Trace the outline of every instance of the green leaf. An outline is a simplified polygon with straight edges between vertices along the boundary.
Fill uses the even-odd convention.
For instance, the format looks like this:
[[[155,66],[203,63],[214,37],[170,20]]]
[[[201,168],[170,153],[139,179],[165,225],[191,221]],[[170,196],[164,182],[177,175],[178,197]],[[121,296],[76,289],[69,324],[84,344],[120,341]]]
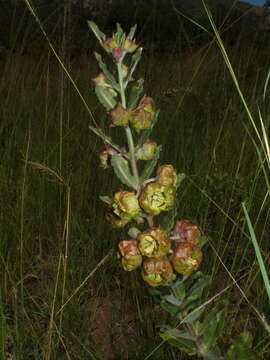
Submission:
[[[114,203],[113,199],[108,196],[99,196],[100,200],[109,205],[112,205]]]
[[[176,306],[180,306],[182,303],[183,302],[175,297],[176,296],[170,295],[167,295],[163,296],[163,299],[167,301],[169,303]]]
[[[90,125],[89,124],[89,129],[93,132],[105,142],[105,143],[110,145],[111,146],[120,153],[121,153],[121,150],[118,145],[117,145],[112,141],[111,137],[105,135],[101,128],[97,128]]]
[[[137,27],[137,24],[136,24],[132,27],[131,28],[129,34],[128,33],[127,37],[129,40],[133,40]]]
[[[98,63],[100,68],[104,74],[107,82],[108,82],[108,84],[112,86],[115,90],[119,91],[119,86],[117,82],[112,74],[108,69],[106,64],[103,62],[102,57],[101,55],[96,52],[94,52],[94,54]]]
[[[201,235],[199,241],[198,246],[201,248],[206,245],[209,240],[209,237],[208,237],[204,235]]]
[[[178,211],[178,207],[179,203],[177,200],[174,206],[165,214],[161,220],[161,227],[168,233],[172,230],[175,224],[175,218],[177,217]]]
[[[162,148],[161,144],[160,146],[157,147],[157,151],[155,157],[151,160],[148,161],[144,167],[142,174],[140,178],[141,182],[143,182],[151,177],[151,175],[155,168],[161,152]]]
[[[201,340],[206,349],[210,350],[213,346],[214,347],[217,341],[223,330],[226,310],[226,307],[223,301],[214,306],[212,309],[205,318],[203,322],[203,326],[201,332],[202,336]]]
[[[203,289],[208,285],[209,279],[210,278],[205,275],[204,276],[201,272],[197,272],[195,275],[196,280],[189,290],[187,296],[188,300],[191,301],[192,301],[200,297],[202,294]]]
[[[179,312],[179,308],[176,306],[165,301],[166,300],[161,300],[160,305],[162,309],[168,312],[171,316],[174,316]]]
[[[111,163],[114,169],[115,174],[122,183],[134,189],[137,189],[137,183],[135,177],[131,175],[131,174],[129,166],[128,161],[123,158],[122,156],[118,155],[112,155],[111,158]]]
[[[168,341],[170,345],[177,347],[180,351],[182,351],[191,356],[197,354],[197,348],[196,344],[192,341],[187,339],[179,338],[174,338],[169,335],[168,335],[165,333],[161,334],[160,335],[163,340]]]
[[[118,44],[122,45],[124,40],[124,36],[125,36],[124,32],[120,24],[118,22],[117,24],[117,30],[115,35],[116,41]]]
[[[117,102],[114,98],[114,96],[111,92],[110,89],[102,87],[103,86],[96,86],[95,88],[95,92],[100,102],[106,109],[106,110],[110,110],[114,108],[116,106]]]
[[[228,350],[226,355],[225,360],[256,360],[261,358],[260,355],[255,353],[256,352],[252,350],[252,343],[253,339],[251,334],[247,332],[244,332],[235,340]]]
[[[131,110],[135,109],[138,103],[140,97],[143,91],[143,87],[144,79],[139,79],[131,88],[129,96],[128,107],[129,110]]]
[[[88,25],[89,27],[95,35],[101,44],[106,38],[106,36],[93,21],[88,21]]]
[[[129,72],[124,82],[124,88],[126,88],[127,84],[132,80],[132,76],[141,58],[142,52],[142,48],[138,48],[134,54],[131,59],[131,63]]]
[[[175,328],[172,328],[162,332],[169,336],[175,338],[180,338],[194,341],[194,338],[190,333],[184,332],[180,330]]]
[[[183,323],[186,323],[191,324],[195,322],[195,321],[199,319],[205,310],[205,307],[204,307],[200,309],[194,309],[191,313],[186,315],[184,321],[183,319]]]

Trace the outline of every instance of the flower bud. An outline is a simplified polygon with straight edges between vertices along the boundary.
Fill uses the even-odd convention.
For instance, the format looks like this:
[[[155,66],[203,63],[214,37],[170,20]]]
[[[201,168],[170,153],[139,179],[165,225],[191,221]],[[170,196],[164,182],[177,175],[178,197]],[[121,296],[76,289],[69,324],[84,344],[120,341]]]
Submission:
[[[91,79],[93,80],[92,81],[96,84],[94,85],[101,86],[106,86],[108,85],[105,80],[105,75],[103,73],[99,73],[100,74],[96,77]]]
[[[177,221],[174,229],[171,236],[178,237],[181,242],[187,242],[192,244],[197,245],[200,239],[201,233],[197,225],[193,224],[191,221],[187,220],[180,220],[182,221]]]
[[[174,187],[170,186],[164,186],[160,184],[154,183],[150,183],[145,186],[142,192],[139,199],[140,205],[146,213],[153,215],[157,215],[162,211],[168,211],[174,204],[176,191]]]
[[[114,198],[113,211],[120,219],[125,220],[129,220],[137,215],[138,215],[139,211],[140,210],[138,201],[134,193],[132,192],[124,191],[120,191],[116,193],[115,192]]]
[[[122,257],[122,265],[125,271],[131,271],[141,266],[142,261],[142,257],[137,246],[138,244],[136,240],[124,240],[120,242],[119,242],[118,246],[120,253]]]
[[[192,244],[187,242],[183,242],[178,244],[175,250],[171,260],[174,268],[177,272],[183,275],[188,275],[192,272],[198,269],[199,266],[202,260],[202,252],[200,248],[195,245]]]
[[[127,125],[130,118],[130,112],[121,105],[121,103],[118,103],[116,107],[110,111],[108,113],[112,120],[111,128],[112,127],[119,126],[123,126]]]
[[[110,163],[111,155],[114,155],[118,153],[110,146],[106,146],[98,155],[100,160],[100,167],[104,168],[105,169],[111,167]]]
[[[121,48],[123,47],[117,46],[119,47],[115,47],[112,51],[113,56],[117,63],[122,57],[123,57],[124,53],[123,49]]]
[[[155,114],[154,103],[153,98],[144,96],[141,100],[137,108],[132,111],[131,122],[136,131],[139,132],[142,130],[149,129],[152,125],[153,119]]]
[[[128,38],[127,37],[124,41],[123,47],[126,52],[131,53],[135,51],[138,47],[139,46],[135,41],[131,40]]]
[[[175,170],[173,166],[171,165],[163,165],[159,167],[157,171],[156,182],[162,185],[167,186],[176,186],[177,175]]]
[[[157,227],[153,227],[139,234],[137,238],[139,242],[139,248],[142,255],[148,257],[159,259],[164,256],[169,252],[170,248],[171,242],[165,231]]]
[[[117,48],[118,46],[117,42],[114,36],[110,38],[107,38],[102,44],[103,48],[108,52],[112,53],[113,49]]]
[[[145,143],[144,142],[143,146],[136,151],[136,156],[137,160],[151,160],[155,157],[157,149],[157,143],[152,141],[149,141]]]
[[[153,287],[166,285],[170,282],[174,280],[175,276],[174,276],[172,267],[168,259],[164,258],[159,260],[155,259],[146,259],[143,263],[142,276],[144,281],[146,281],[149,285]]]

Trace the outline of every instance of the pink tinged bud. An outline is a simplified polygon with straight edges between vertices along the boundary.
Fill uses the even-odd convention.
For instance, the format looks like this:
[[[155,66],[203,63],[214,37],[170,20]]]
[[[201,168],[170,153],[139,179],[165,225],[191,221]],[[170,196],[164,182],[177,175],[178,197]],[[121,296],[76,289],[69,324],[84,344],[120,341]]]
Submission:
[[[138,248],[138,244],[136,240],[124,240],[118,243],[118,245],[119,251],[122,257],[121,261],[123,267],[125,271],[131,271],[141,266],[142,261],[142,257],[140,253]]]
[[[156,182],[162,185],[167,186],[176,186],[177,175],[175,170],[173,166],[171,165],[163,165],[159,167],[157,171]]]
[[[144,96],[141,100],[137,108],[132,111],[131,122],[133,126],[137,132],[151,128],[153,121],[155,113],[154,104],[153,98]]]
[[[118,47],[120,46],[116,47],[112,50],[112,53],[114,58],[117,62],[123,57],[124,53],[123,49],[121,48],[123,47]]]
[[[163,230],[157,227],[153,227],[139,234],[137,238],[139,242],[139,248],[142,255],[148,257],[152,258],[159,259],[163,257],[168,254],[169,250],[170,250],[171,242],[167,235],[167,233]]]
[[[114,199],[113,210],[114,214],[118,216],[120,219],[125,220],[129,220],[137,216],[140,210],[138,200],[133,192],[124,191],[120,191],[116,193],[115,192]]]
[[[93,82],[98,86],[105,86],[107,85],[105,79],[105,75],[102,73],[100,73],[97,77],[93,78],[92,79]]]
[[[172,267],[168,259],[167,258],[163,258],[159,260],[155,259],[148,259],[143,262],[142,276],[143,280],[147,282],[150,286],[154,287],[159,286],[163,286],[174,280],[175,276],[174,276]]]
[[[126,52],[131,53],[135,51],[138,47],[139,45],[134,41],[127,38],[126,38],[124,42],[123,47]]]
[[[183,275],[188,275],[194,271],[197,270],[202,260],[202,252],[200,248],[195,245],[192,244],[187,242],[183,242],[178,244],[175,250],[171,260],[174,268],[177,272]]]
[[[155,157],[157,150],[157,143],[152,141],[149,141],[145,143],[144,142],[143,146],[136,151],[136,156],[137,160],[151,160]]]
[[[156,216],[162,211],[168,211],[174,204],[176,191],[174,187],[170,186],[164,186],[160,184],[155,183],[151,183],[146,185],[141,194],[139,199],[140,205],[146,213]]]
[[[125,126],[128,124],[130,117],[130,112],[121,105],[121,103],[118,103],[116,107],[112,110],[108,112],[108,115],[111,117],[112,121],[111,127],[120,126]]]
[[[106,146],[104,150],[99,153],[99,156],[98,154],[100,161],[100,167],[101,167],[105,169],[111,167],[110,163],[111,155],[117,154],[117,153],[112,147],[108,146]]]
[[[193,224],[191,221],[187,220],[180,220],[182,221],[177,221],[174,229],[172,233],[173,238],[174,237],[178,237],[181,242],[187,242],[192,244],[197,245],[200,239],[201,235],[201,233],[197,225]]]

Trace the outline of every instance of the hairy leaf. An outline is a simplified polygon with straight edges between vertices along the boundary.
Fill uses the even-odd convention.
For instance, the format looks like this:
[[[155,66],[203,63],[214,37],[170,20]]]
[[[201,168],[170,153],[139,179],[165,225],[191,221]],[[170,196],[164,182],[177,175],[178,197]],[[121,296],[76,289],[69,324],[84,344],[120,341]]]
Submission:
[[[114,169],[115,174],[122,183],[134,189],[137,189],[137,183],[135,177],[131,175],[131,174],[129,166],[128,161],[123,158],[122,156],[118,155],[112,155],[111,159],[111,163]]]
[[[89,27],[93,32],[101,44],[106,38],[106,36],[93,21],[88,21],[88,25]]]

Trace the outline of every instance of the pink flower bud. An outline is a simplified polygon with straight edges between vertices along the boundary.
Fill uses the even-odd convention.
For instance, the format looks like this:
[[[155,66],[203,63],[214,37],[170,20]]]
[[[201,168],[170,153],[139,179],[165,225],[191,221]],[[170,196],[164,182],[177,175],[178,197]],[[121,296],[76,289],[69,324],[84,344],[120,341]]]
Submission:
[[[165,186],[176,186],[177,175],[175,170],[172,165],[163,165],[159,167],[157,171],[156,182]]]
[[[198,243],[200,239],[201,233],[197,225],[193,224],[191,221],[187,220],[180,220],[182,221],[177,221],[174,229],[172,233],[173,238],[174,237],[178,237],[181,242],[187,242],[195,245],[198,244]]]
[[[118,46],[119,47],[115,47],[112,51],[113,56],[114,58],[117,62],[123,57],[124,53],[122,47]]]
[[[131,271],[141,266],[142,261],[142,257],[140,253],[138,248],[138,244],[136,240],[124,240],[118,243],[118,245],[119,251],[122,257],[122,265],[125,271]]]

